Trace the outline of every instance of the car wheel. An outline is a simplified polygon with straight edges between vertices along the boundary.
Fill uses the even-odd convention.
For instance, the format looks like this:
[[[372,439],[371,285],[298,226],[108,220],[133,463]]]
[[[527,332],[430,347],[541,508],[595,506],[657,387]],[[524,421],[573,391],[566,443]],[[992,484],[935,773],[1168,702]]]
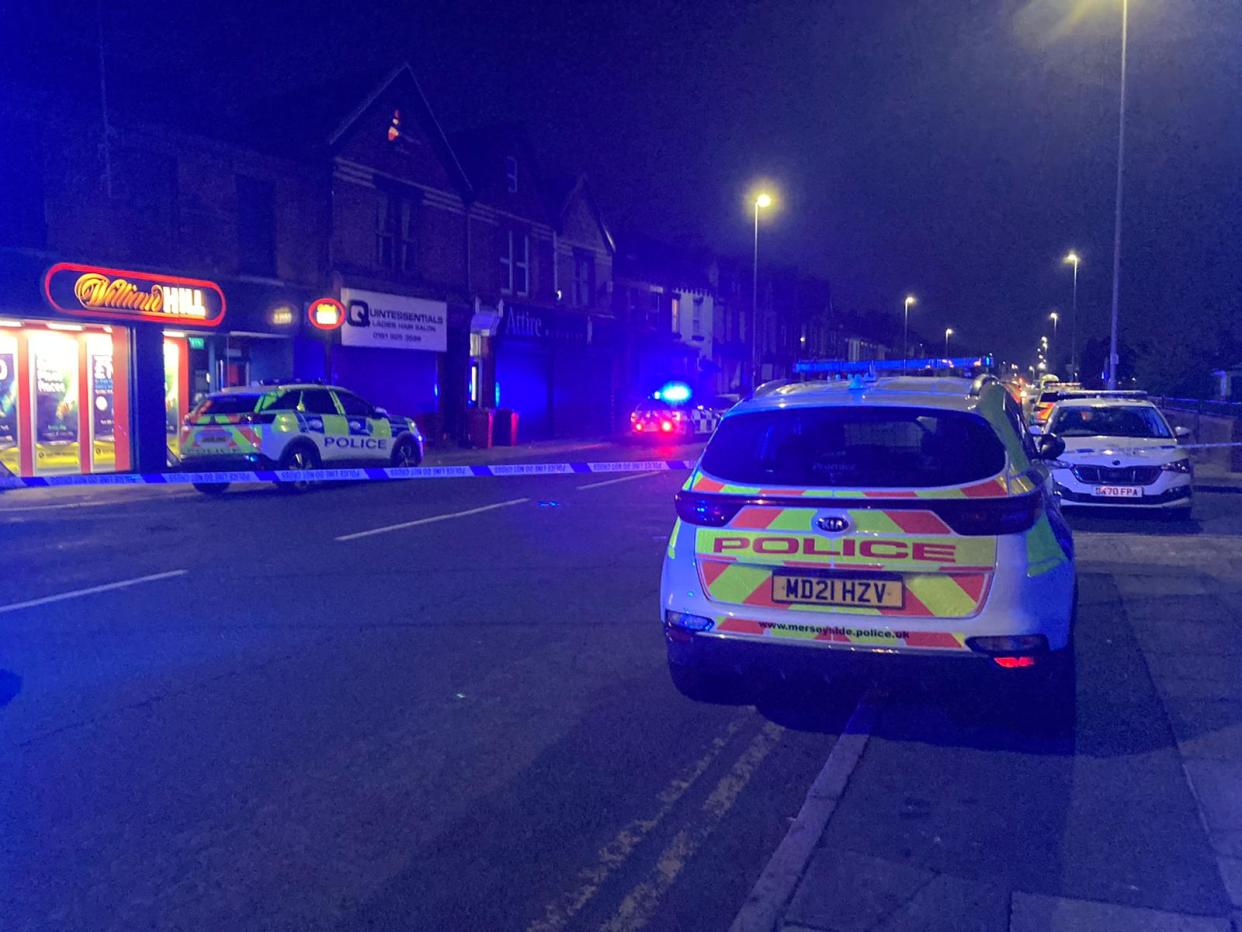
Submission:
[[[697,702],[720,704],[737,704],[745,701],[745,682],[740,674],[733,672],[710,671],[694,665],[669,661],[668,667],[671,679],[676,689],[685,697]]]
[[[318,469],[320,465],[320,459],[317,449],[307,444],[301,443],[290,447],[283,454],[278,464],[279,470],[309,470]],[[277,481],[279,489],[288,493],[301,493],[309,490],[313,484],[310,480],[295,480],[291,481]]]
[[[418,467],[422,460],[417,445],[411,440],[407,438],[398,442],[392,453],[392,466],[400,468],[407,468]]]
[[[216,483],[194,482],[192,484],[195,489],[201,493],[213,496],[223,494],[228,488],[230,483]]]

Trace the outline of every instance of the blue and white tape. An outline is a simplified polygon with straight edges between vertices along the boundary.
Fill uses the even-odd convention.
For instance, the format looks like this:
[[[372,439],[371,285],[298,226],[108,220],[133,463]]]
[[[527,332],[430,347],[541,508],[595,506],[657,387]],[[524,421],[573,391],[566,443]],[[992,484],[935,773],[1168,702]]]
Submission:
[[[570,474],[627,473],[690,469],[694,462],[687,460],[512,464],[299,470],[132,473],[22,477],[0,476],[0,489],[87,486],[177,485],[200,483],[317,482],[448,479],[534,476]]]

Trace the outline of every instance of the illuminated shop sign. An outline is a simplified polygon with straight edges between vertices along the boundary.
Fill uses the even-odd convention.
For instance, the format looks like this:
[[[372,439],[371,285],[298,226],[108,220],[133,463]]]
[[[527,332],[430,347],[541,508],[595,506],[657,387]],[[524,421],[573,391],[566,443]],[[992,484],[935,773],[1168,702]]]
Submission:
[[[65,263],[58,263],[50,268],[44,277],[44,295],[53,308],[71,314],[116,320],[129,318],[164,322],[173,321],[193,326],[214,327],[223,319],[226,307],[224,294],[218,285],[209,281]]]
[[[320,298],[309,303],[308,314],[310,323],[315,327],[321,330],[329,331],[338,329],[345,323],[346,313],[343,303],[331,298]]]

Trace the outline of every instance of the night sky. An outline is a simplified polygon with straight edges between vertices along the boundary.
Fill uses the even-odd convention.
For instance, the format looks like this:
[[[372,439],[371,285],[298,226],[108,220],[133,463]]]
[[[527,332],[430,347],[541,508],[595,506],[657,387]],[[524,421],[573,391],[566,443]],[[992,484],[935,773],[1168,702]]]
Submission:
[[[922,0],[679,4],[628,2],[513,4],[482,0],[323,3],[278,1],[177,4],[104,3],[110,48],[146,49],[169,83],[202,96],[237,97],[320,83],[334,70],[408,58],[442,121],[449,130],[500,120],[524,120],[551,167],[586,170],[614,226],[749,256],[751,228],[745,196],[755,179],[769,177],[781,193],[780,207],[761,232],[765,254],[832,279],[838,308],[897,316],[907,290],[921,299],[912,319],[932,340],[952,325],[965,346],[1028,361],[1051,308],[1069,309],[1070,271],[1058,261],[1071,246],[1081,253],[1080,332],[1083,339],[1105,332],[1110,290],[1121,0]],[[1242,4],[1235,0],[1131,0],[1130,97],[1122,293],[1123,339],[1155,359],[1185,354],[1183,365],[1206,365],[1215,353],[1242,353],[1242,314]],[[44,26],[61,18],[93,14],[93,2],[52,0],[46,13],[15,12],[28,4],[7,1],[5,48],[29,44],[46,65],[64,45],[93,39],[79,18],[73,37]]]

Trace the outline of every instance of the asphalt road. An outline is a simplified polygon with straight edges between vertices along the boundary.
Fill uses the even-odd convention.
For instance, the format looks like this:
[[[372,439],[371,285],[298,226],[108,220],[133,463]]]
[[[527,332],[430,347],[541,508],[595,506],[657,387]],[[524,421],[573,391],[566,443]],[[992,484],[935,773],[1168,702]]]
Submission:
[[[515,929],[726,929],[790,824],[858,699],[858,693],[802,681],[770,686],[751,704],[697,705],[669,685],[657,619],[658,570],[680,473],[617,477],[584,475],[332,486],[296,497],[259,487],[208,499],[186,490],[141,489],[0,500],[0,861],[0,927],[5,929],[278,928]],[[1220,912],[1224,895],[1109,570],[1085,571],[1082,589],[1093,623],[1081,634],[1078,731],[1069,741],[956,695],[905,693],[888,696],[877,734],[827,835],[843,852],[924,859],[1023,883],[1027,889],[1206,914]],[[1242,535],[1242,496],[1203,496],[1190,525],[1087,521],[1094,540]],[[593,460],[645,455],[634,448],[594,451]],[[1115,728],[1120,707],[1146,725]],[[132,584],[52,601],[40,600],[136,580]]]

